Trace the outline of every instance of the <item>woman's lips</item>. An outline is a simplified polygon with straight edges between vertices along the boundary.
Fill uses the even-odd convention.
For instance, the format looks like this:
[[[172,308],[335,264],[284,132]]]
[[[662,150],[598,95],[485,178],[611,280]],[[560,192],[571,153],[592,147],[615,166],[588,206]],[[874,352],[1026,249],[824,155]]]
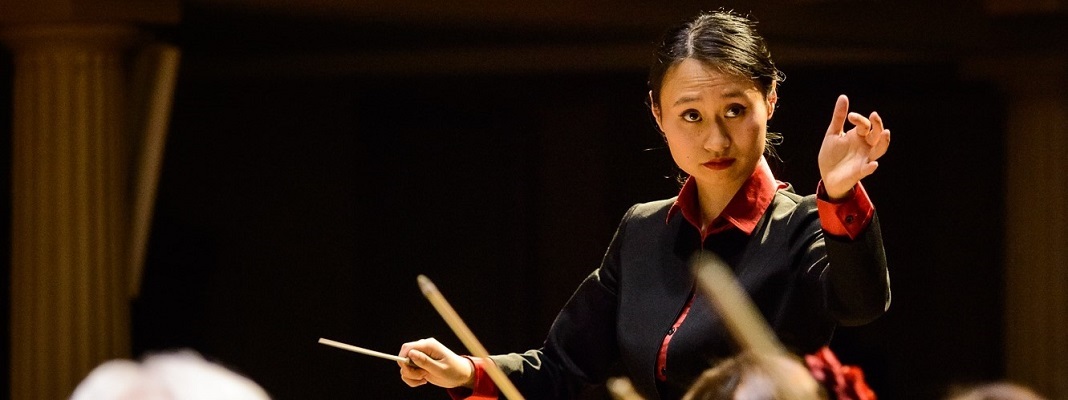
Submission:
[[[702,164],[705,167],[714,170],[723,170],[728,168],[735,162],[735,158],[726,158],[722,159],[718,159],[712,160]]]

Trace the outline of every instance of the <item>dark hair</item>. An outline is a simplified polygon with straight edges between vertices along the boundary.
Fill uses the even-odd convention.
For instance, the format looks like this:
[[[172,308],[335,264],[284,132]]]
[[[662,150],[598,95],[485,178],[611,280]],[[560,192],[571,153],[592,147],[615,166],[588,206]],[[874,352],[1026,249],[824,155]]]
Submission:
[[[765,97],[769,95],[775,84],[785,78],[784,74],[775,67],[764,39],[755,31],[755,22],[745,17],[729,11],[720,10],[709,13],[702,13],[692,20],[669,30],[662,39],[656,49],[656,59],[650,69],[648,84],[652,94],[653,105],[658,107],[660,91],[666,71],[675,64],[689,58],[701,61],[729,73],[752,78],[762,91]]]
[[[706,63],[727,73],[750,78],[755,82],[765,98],[770,95],[776,84],[784,80],[786,76],[775,66],[765,41],[755,30],[755,22],[744,16],[723,9],[708,13],[702,13],[692,20],[669,30],[662,38],[656,50],[656,59],[650,68],[648,83],[651,93],[650,106],[659,108],[660,96],[664,76],[668,69],[686,59],[693,59]],[[783,141],[780,133],[768,132],[766,153],[777,159],[774,147]]]

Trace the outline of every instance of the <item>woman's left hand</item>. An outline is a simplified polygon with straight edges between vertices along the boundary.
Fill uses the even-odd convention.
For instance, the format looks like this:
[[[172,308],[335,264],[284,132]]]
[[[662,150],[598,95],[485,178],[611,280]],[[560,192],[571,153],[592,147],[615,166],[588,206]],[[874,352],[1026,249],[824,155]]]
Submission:
[[[873,173],[878,167],[878,159],[887,152],[890,139],[890,131],[886,129],[880,116],[873,111],[867,119],[859,113],[848,112],[848,97],[840,94],[835,107],[831,122],[821,147],[818,159],[821,176],[826,193],[832,200],[844,198],[861,179]],[[846,119],[855,126],[848,131],[844,131]]]

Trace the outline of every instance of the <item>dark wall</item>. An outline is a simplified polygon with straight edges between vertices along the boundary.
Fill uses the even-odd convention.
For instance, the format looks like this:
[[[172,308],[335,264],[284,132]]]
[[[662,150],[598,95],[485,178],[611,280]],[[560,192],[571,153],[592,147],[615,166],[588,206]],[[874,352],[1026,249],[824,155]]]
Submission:
[[[1002,128],[1000,95],[987,85],[960,81],[952,65],[890,65],[846,68],[813,67],[795,68],[784,66],[788,77],[782,88],[782,106],[776,113],[773,127],[789,132],[783,147],[784,171],[781,175],[811,192],[818,169],[815,158],[822,132],[836,93],[850,94],[853,109],[860,111],[878,110],[892,132],[892,143],[877,172],[864,180],[881,220],[892,282],[892,304],[886,316],[864,327],[840,329],[832,346],[845,361],[861,364],[882,399],[927,399],[939,397],[949,385],[996,379],[1002,376],[1002,291],[1001,269],[1003,235]],[[807,133],[797,127],[814,127]]]
[[[489,349],[517,350],[538,346],[553,316],[573,289],[598,263],[619,217],[632,202],[670,196],[675,189],[666,152],[644,149],[661,146],[640,101],[644,90],[640,72],[600,75],[548,76],[469,76],[304,82],[185,83],[178,92],[144,290],[135,314],[138,350],[190,345],[253,376],[279,398],[332,398],[372,393],[383,399],[412,395],[398,379],[395,365],[315,344],[319,336],[395,353],[402,342],[430,336],[462,348],[414,285],[417,273],[433,279]],[[427,396],[445,397],[441,391],[418,389]]]
[[[391,363],[315,344],[321,336],[391,353],[410,340],[433,336],[459,350],[462,346],[416,289],[415,275],[429,275],[491,351],[521,351],[539,344],[554,314],[585,275],[595,268],[622,213],[633,203],[672,196],[677,189],[670,160],[644,108],[644,70],[606,72],[461,74],[290,79],[215,79],[183,75],[177,94],[143,296],[135,303],[135,344],[138,352],[189,346],[254,378],[278,398],[446,398],[443,391],[431,388],[407,389]],[[814,161],[837,93],[850,94],[855,111],[879,110],[894,133],[894,141],[877,174],[864,181],[879,210],[892,271],[894,303],[887,315],[869,326],[840,330],[833,344],[845,362],[862,365],[882,398],[934,398],[950,383],[998,377],[1000,373],[1000,132],[998,95],[987,87],[959,80],[951,64],[840,67],[782,66],[788,75],[771,128],[786,135],[775,171],[804,193],[812,193],[819,175]],[[184,66],[195,70],[196,51],[187,53]]]
[[[458,351],[463,347],[416,289],[415,275],[429,275],[491,352],[519,351],[539,345],[554,315],[583,277],[596,267],[620,217],[631,204],[675,195],[674,168],[644,108],[645,71],[634,68],[573,71],[526,70],[487,73],[335,74],[309,77],[299,64],[266,78],[249,66],[248,76],[204,73],[225,66],[234,39],[211,43],[222,32],[259,23],[259,16],[212,17],[212,24],[192,9],[172,38],[184,52],[142,293],[133,308],[135,354],[188,347],[253,378],[278,399],[447,398],[441,389],[405,387],[392,363],[315,344],[320,336],[392,353],[405,341],[434,336]],[[882,220],[894,291],[891,311],[871,325],[839,330],[833,345],[845,362],[862,365],[876,391],[885,399],[936,398],[949,384],[1000,377],[1001,359],[1002,134],[1000,96],[988,86],[959,79],[954,64],[913,62],[884,65],[780,65],[788,75],[771,129],[786,135],[773,170],[804,193],[812,193],[819,176],[814,162],[837,93],[850,94],[855,111],[879,110],[894,133],[894,142],[875,175],[865,180]],[[298,52],[293,44],[249,43],[261,52]],[[7,294],[10,257],[4,257],[1,284]],[[9,111],[0,111],[0,121],[10,121]],[[0,155],[9,153],[9,139],[0,148]]]

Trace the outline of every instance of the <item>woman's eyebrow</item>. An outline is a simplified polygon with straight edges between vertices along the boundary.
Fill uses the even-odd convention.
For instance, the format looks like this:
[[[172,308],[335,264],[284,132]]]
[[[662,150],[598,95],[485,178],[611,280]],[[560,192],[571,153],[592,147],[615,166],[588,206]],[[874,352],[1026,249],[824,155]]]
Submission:
[[[678,99],[673,105],[673,106],[677,106],[684,103],[701,101],[700,100],[703,98],[700,95],[696,96],[685,96]]]
[[[718,98],[725,99],[745,98],[745,90],[739,89],[732,89],[727,91],[720,94]],[[678,106],[678,105],[690,102],[697,102],[702,100],[702,96],[697,95],[695,96],[684,96],[680,98],[674,102],[673,106]]]
[[[745,98],[745,91],[738,89],[733,89],[728,91],[721,93],[720,98]]]

